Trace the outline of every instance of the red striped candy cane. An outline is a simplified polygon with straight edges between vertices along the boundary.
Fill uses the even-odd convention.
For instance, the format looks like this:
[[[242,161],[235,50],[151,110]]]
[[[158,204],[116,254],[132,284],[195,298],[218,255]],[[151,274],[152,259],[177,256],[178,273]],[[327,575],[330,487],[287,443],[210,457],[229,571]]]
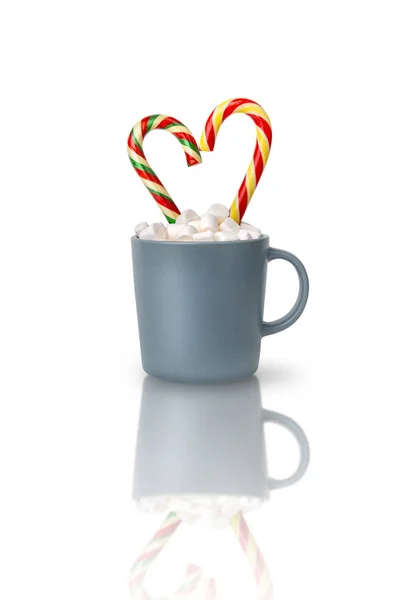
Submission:
[[[181,523],[181,521],[176,514],[171,512],[168,515],[158,530],[147,545],[142,553],[136,560],[130,572],[129,586],[132,594],[136,591],[140,591],[144,577],[149,567],[164,548]]]
[[[195,139],[187,127],[186,127],[178,120],[165,115],[153,115],[140,120],[132,129],[128,138],[128,154],[132,165],[142,181],[157,203],[169,223],[174,223],[180,212],[178,208],[162,183],[147,161],[142,148],[143,140],[148,133],[156,129],[163,129],[173,134],[179,141],[183,147],[188,167],[201,163],[202,159]]]
[[[207,119],[200,143],[200,150],[207,152],[214,151],[217,134],[223,122],[231,115],[237,113],[247,114],[254,122],[256,126],[256,143],[252,160],[230,209],[230,215],[235,222],[240,223],[261,177],[269,156],[272,140],[272,129],[269,117],[262,107],[254,101],[243,98],[237,98],[228,100],[218,105]]]
[[[239,512],[231,519],[231,525],[236,536],[253,571],[255,580],[259,591],[259,600],[273,600],[273,588],[269,571],[266,565],[262,554],[241,512]]]
[[[176,513],[170,512],[142,553],[135,562],[130,573],[129,586],[132,597],[142,600],[153,600],[146,591],[143,584],[146,572],[179,527],[181,522]],[[210,579],[205,579],[202,569],[195,565],[189,565],[187,571],[185,579],[173,596],[174,600],[189,599],[194,592],[198,590],[201,586],[205,589],[205,600],[216,600],[216,589],[214,581]]]

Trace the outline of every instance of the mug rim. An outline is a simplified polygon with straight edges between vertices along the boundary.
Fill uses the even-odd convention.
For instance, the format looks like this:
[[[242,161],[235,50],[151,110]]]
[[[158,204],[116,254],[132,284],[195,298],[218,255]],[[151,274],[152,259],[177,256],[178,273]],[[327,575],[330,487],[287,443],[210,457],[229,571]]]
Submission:
[[[269,236],[266,234],[261,234],[260,238],[248,240],[240,240],[214,241],[210,242],[202,241],[183,241],[161,240],[148,240],[142,239],[135,235],[130,238],[133,243],[136,240],[144,244],[163,245],[161,246],[170,245],[174,246],[197,247],[212,247],[233,244],[246,244],[262,242],[264,240],[269,240]]]

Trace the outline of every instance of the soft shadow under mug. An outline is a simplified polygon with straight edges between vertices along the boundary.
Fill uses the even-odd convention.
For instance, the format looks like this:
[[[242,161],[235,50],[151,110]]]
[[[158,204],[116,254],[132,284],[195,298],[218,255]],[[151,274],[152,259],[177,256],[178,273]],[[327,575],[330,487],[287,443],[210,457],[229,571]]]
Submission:
[[[208,383],[237,380],[252,375],[258,368],[262,337],[279,332],[291,326],[301,315],[307,302],[309,286],[306,270],[300,260],[289,252],[269,247],[269,237],[264,235],[258,240],[198,243],[139,240],[135,235],[132,239],[133,269],[142,361],[143,368],[150,375],[181,382]],[[282,259],[291,263],[297,272],[299,283],[298,297],[292,309],[283,317],[271,322],[264,322],[263,317],[267,264],[274,259]]]
[[[146,377],[143,388],[134,469],[133,500],[178,495],[199,495],[212,496],[217,495],[267,499],[271,490],[288,486],[296,482],[305,474],[309,461],[309,447],[307,439],[301,427],[289,417],[262,408],[259,383],[255,376],[241,382],[204,386],[164,382],[152,377]],[[274,423],[286,428],[295,438],[299,446],[300,456],[296,470],[291,476],[280,480],[268,476],[264,429],[265,423]]]

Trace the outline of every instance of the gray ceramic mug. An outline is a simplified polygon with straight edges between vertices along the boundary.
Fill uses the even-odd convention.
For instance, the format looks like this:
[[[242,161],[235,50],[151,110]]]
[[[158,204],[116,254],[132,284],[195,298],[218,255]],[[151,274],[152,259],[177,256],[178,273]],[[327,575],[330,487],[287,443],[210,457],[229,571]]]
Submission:
[[[307,273],[301,261],[291,253],[269,247],[269,238],[265,235],[256,240],[225,242],[196,243],[140,240],[135,235],[132,239],[132,249],[135,291],[143,369],[149,374],[165,379],[183,382],[205,383],[231,381],[252,375],[258,368],[262,337],[279,332],[291,326],[301,315],[306,305],[309,289]],[[295,304],[285,316],[272,322],[264,322],[263,317],[267,264],[274,259],[285,259],[295,267],[299,280],[299,293]]]
[[[262,408],[259,381],[255,376],[240,382],[202,386],[165,382],[152,377],[146,377],[143,387],[135,459],[133,493],[134,500],[175,495],[190,496],[213,496],[218,495],[254,498],[264,500],[268,498],[271,490],[288,486],[296,482],[304,475],[309,463],[309,447],[307,439],[301,427],[289,417]],[[285,479],[277,479],[268,477],[264,430],[265,423],[273,423],[283,426],[295,437],[300,449],[298,465],[294,473]]]

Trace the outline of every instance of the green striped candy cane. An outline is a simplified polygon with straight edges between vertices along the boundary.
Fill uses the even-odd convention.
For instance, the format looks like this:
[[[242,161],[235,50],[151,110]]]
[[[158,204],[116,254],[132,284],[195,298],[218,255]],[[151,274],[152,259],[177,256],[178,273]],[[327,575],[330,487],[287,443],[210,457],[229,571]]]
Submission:
[[[128,138],[128,152],[129,158],[133,167],[146,187],[153,197],[169,223],[175,222],[180,212],[170,195],[147,161],[142,148],[143,140],[148,133],[156,129],[163,129],[173,134],[179,141],[183,148],[188,166],[193,166],[202,162],[202,160],[199,149],[194,137],[186,126],[176,119],[165,115],[151,115],[138,122],[132,129]]]

